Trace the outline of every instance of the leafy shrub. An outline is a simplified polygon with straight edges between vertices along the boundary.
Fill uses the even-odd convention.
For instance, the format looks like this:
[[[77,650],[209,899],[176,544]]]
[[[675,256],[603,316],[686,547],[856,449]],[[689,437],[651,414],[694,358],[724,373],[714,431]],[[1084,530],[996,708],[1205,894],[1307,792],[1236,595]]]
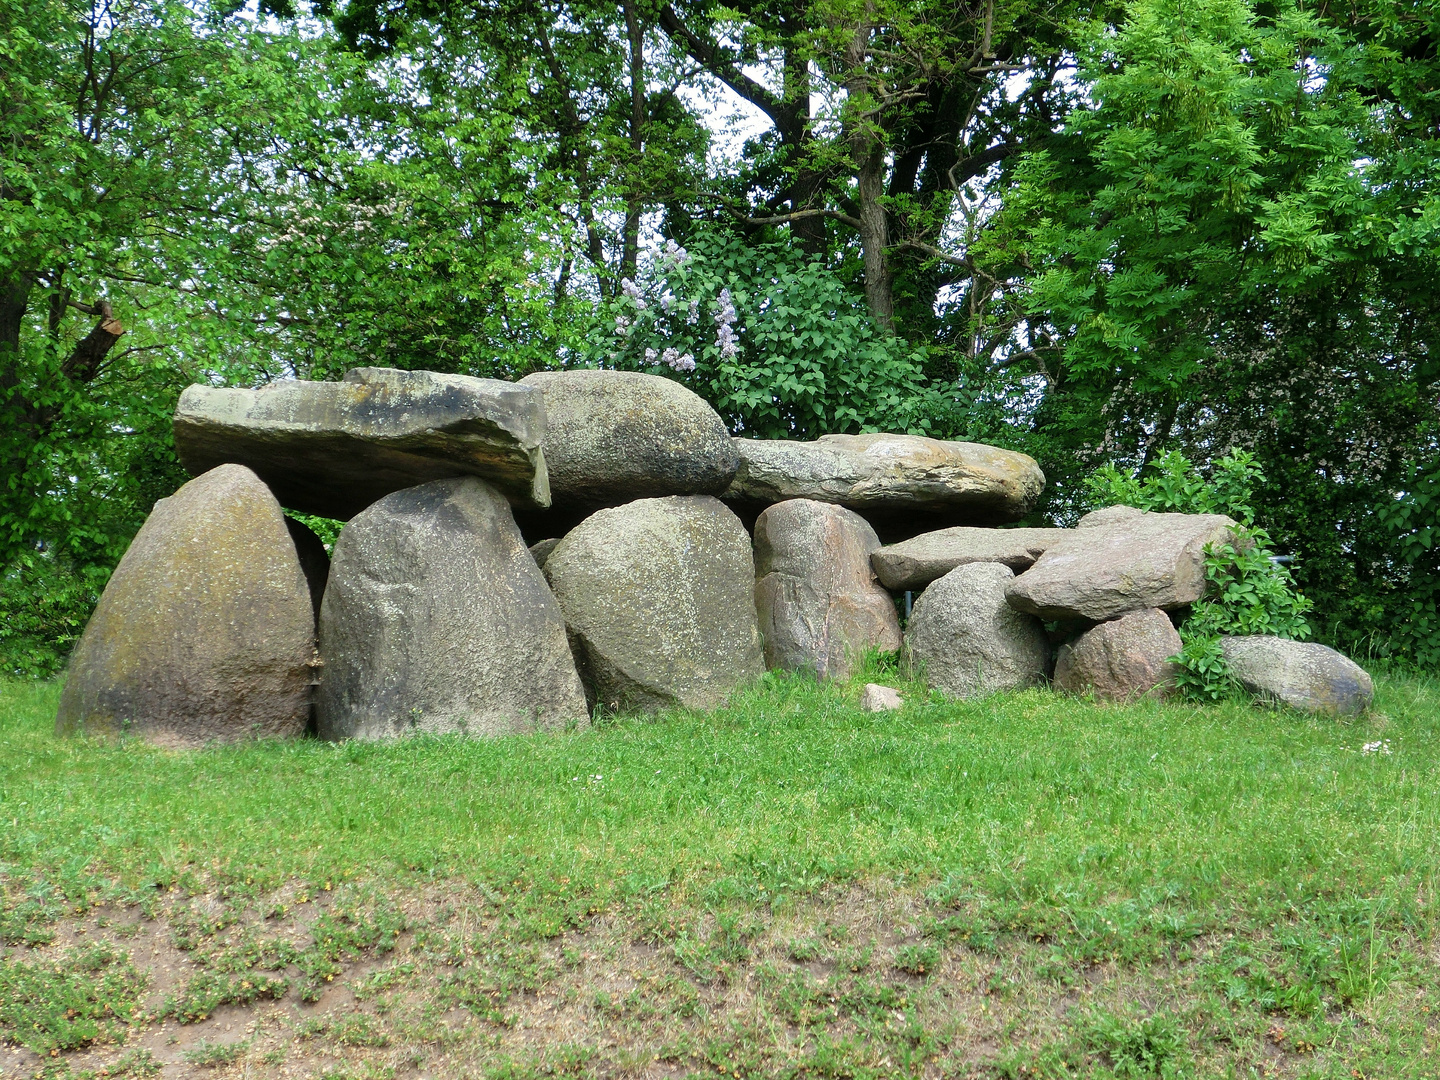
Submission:
[[[584,362],[601,366],[646,371],[678,379],[712,404],[735,433],[758,438],[814,439],[822,434],[882,430],[927,433],[949,406],[925,381],[924,353],[881,331],[861,302],[828,267],[805,261],[795,249],[780,243],[751,245],[724,233],[701,233],[686,250],[670,242],[637,282],[624,281],[622,293],[601,307]]]
[[[1104,466],[1085,481],[1091,503],[1097,507],[1122,504],[1152,511],[1226,514],[1240,523],[1236,543],[1207,547],[1205,569],[1208,586],[1206,597],[1194,605],[1181,628],[1182,650],[1174,659],[1181,669],[1176,682],[1191,700],[1214,701],[1235,692],[1218,639],[1223,635],[1268,635],[1304,641],[1312,631],[1305,615],[1313,609],[1310,601],[1297,591],[1291,571],[1275,559],[1269,534],[1254,523],[1253,489],[1265,479],[1252,454],[1235,450],[1213,463],[1208,478],[1179,451],[1164,455],[1144,478],[1130,476],[1112,465]]]
[[[1376,519],[1392,535],[1400,564],[1389,569],[1399,585],[1398,603],[1388,605],[1391,650],[1401,657],[1423,666],[1440,665],[1440,465],[1427,469],[1412,465],[1405,479],[1403,490],[1376,509]]]
[[[0,676],[45,679],[61,671],[71,647],[80,636],[110,572],[105,566],[80,565],[50,549],[38,548],[21,551],[8,566],[0,567]]]

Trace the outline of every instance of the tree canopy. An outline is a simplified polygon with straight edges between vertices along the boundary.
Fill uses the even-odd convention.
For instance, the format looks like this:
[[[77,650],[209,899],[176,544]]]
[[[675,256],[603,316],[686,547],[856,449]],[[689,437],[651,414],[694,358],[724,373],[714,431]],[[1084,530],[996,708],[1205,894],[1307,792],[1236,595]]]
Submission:
[[[361,363],[510,377],[562,364],[630,367],[680,379],[711,401],[738,435],[809,438],[832,431],[892,429],[990,441],[1034,453],[1052,482],[1038,517],[1066,521],[1085,497],[1081,479],[1106,462],[1139,475],[1176,449],[1202,464],[1238,450],[1254,456],[1260,514],[1316,608],[1310,619],[1321,638],[1422,664],[1440,661],[1437,417],[1440,223],[1440,8],[1391,0],[1133,0],[1099,5],[1070,0],[757,0],[725,6],[690,0],[260,0],[0,0],[0,658],[7,670],[53,670],[148,507],[181,481],[167,427],[177,391],[192,381],[253,385],[281,377],[332,378]],[[750,135],[739,140],[728,116],[740,110]]]

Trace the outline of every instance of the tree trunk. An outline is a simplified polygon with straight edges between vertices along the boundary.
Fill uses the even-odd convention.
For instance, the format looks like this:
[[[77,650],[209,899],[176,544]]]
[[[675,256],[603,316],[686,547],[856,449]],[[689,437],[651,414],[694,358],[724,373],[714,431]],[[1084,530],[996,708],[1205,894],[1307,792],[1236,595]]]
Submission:
[[[808,54],[799,46],[804,27],[788,19],[783,25],[787,43],[785,51],[783,96],[788,110],[783,123],[777,123],[777,128],[787,152],[787,162],[793,171],[788,194],[792,213],[821,207],[825,177],[805,160],[812,136],[810,95],[812,88]],[[816,215],[791,221],[791,232],[803,252],[812,259],[823,259],[826,253],[826,228],[823,216]]]
[[[852,121],[849,140],[852,162],[857,182],[856,192],[865,278],[865,297],[871,314],[887,333],[894,333],[893,279],[888,263],[888,215],[881,201],[885,193],[885,147],[880,128],[866,114],[874,105],[868,63],[869,42],[872,30],[873,3],[867,3],[865,16],[855,30],[848,51],[849,78],[846,83],[850,104],[859,111]]]
[[[639,231],[643,209],[641,193],[633,188],[642,172],[642,161],[647,110],[644,68],[644,32],[636,12],[634,0],[624,0],[623,9],[629,47],[629,70],[631,105],[629,132],[632,176],[627,186],[631,188],[626,195],[626,215],[624,223],[620,277],[634,279],[638,268]]]

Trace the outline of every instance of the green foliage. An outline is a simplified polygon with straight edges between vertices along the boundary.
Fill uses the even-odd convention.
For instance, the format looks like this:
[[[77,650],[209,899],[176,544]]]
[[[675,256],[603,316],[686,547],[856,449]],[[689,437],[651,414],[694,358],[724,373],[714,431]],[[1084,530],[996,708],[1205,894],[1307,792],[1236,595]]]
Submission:
[[[782,242],[752,244],[717,230],[696,235],[685,249],[674,245],[658,252],[642,282],[629,282],[612,301],[602,306],[591,339],[590,362],[675,376],[709,400],[736,433],[755,438],[812,439],[827,433],[885,430],[927,433],[944,406],[943,398],[926,385],[923,353],[880,331],[860,300],[829,270]]]
[[[1097,1009],[1089,1018],[1084,1028],[1087,1047],[1107,1058],[1115,1076],[1135,1079],[1157,1077],[1167,1080],[1192,1075],[1187,1063],[1188,1046],[1185,1032],[1175,1018],[1162,1014],[1136,1017]]]
[[[1429,668],[1440,664],[1440,467],[1432,465],[1427,468],[1416,464],[1407,471],[1400,493],[1378,506],[1375,517],[1393,539],[1396,558],[1387,567],[1395,582],[1395,602],[1387,607],[1390,622],[1387,642],[1399,656]]]
[[[1178,667],[1175,678],[1177,686],[1186,697],[1197,702],[1217,702],[1238,694],[1238,686],[1230,675],[1219,637],[1215,635],[1186,635],[1182,636],[1182,649],[1175,659]]]
[[[1176,450],[1162,456],[1140,476],[1130,475],[1109,462],[1086,479],[1084,485],[1092,507],[1126,505],[1149,511],[1228,515],[1246,527],[1254,524],[1254,487],[1265,479],[1254,455],[1243,450],[1233,450],[1212,463],[1206,475],[1181,452]]]
[[[1235,543],[1207,547],[1205,562],[1207,595],[1193,606],[1180,631],[1185,646],[1175,659],[1181,668],[1177,683],[1194,700],[1216,701],[1235,691],[1220,648],[1221,635],[1269,635],[1304,641],[1312,632],[1306,617],[1314,605],[1297,590],[1290,568],[1276,561],[1268,532],[1254,524],[1254,488],[1265,479],[1252,454],[1235,450],[1214,462],[1207,477],[1179,450],[1160,457],[1152,470],[1137,478],[1109,463],[1084,481],[1089,497],[1095,506],[1123,504],[1149,511],[1227,514],[1240,523]]]

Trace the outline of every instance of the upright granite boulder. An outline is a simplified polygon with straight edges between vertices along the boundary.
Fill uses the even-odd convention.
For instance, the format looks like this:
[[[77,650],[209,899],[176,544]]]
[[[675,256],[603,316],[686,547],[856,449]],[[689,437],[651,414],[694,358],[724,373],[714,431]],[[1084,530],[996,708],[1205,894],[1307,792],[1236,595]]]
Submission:
[[[1162,697],[1174,691],[1177,666],[1168,660],[1181,651],[1182,642],[1169,617],[1159,609],[1152,608],[1134,612],[1092,628],[1057,652],[1053,683],[1056,688],[1074,693],[1092,692],[1101,701],[1126,701],[1145,696]]]
[[[871,558],[880,582],[887,588],[896,591],[922,589],[958,566],[976,562],[998,562],[1018,573],[1027,569],[1050,547],[1072,535],[1073,530],[1054,528],[981,528],[961,526],[927,533],[878,549]]]
[[[1205,593],[1204,557],[1206,545],[1236,542],[1236,523],[1226,516],[1139,512],[1112,515],[1101,524],[1083,525],[1070,536],[1048,548],[1032,566],[1012,582],[1006,595],[1015,609],[1049,620],[1108,621],[1130,612],[1152,608],[1172,610],[1198,601]]]
[[[754,537],[756,583],[755,598],[767,667],[789,670],[809,670],[821,677],[847,679],[867,649],[895,652],[902,644],[895,602],[877,582],[870,559],[880,545],[874,530],[858,514],[834,505],[796,498],[771,506],[758,516]]]
[[[238,465],[222,465],[190,481],[169,498],[159,500],[112,575],[71,660],[57,718],[58,734],[134,734],[161,746],[184,748],[251,737],[289,737],[305,733],[315,659],[313,610],[310,592],[278,501],[252,471]]]
[[[916,436],[892,434],[834,435],[808,442],[735,439],[740,466],[723,498],[739,510],[752,512],[785,499],[802,498],[841,505],[861,513],[884,538],[901,538],[941,526],[992,524],[1016,520],[1028,513],[1041,493],[1046,479],[1035,461],[1026,455],[976,443],[950,442]]]
[[[557,728],[588,722],[585,698],[568,646],[561,612],[514,523],[507,501],[496,489],[473,477],[435,481],[386,496],[352,519],[335,544],[331,573],[320,614],[320,650],[325,665],[315,708],[320,737],[377,739],[413,733],[491,735]]]
[[[737,688],[764,672],[754,601],[754,567],[749,536],[736,516],[712,496],[673,496],[639,501],[595,513],[567,534],[546,559],[545,573],[561,606],[588,691],[607,711],[653,711],[675,704],[695,709],[717,708]]]
[[[228,461],[249,466],[269,485],[282,504],[292,510],[346,520],[389,493],[441,478],[474,475],[486,480],[519,506],[546,507],[551,501],[541,443],[546,427],[543,399],[533,388],[493,379],[381,368],[358,368],[347,373],[341,382],[277,381],[257,390],[193,385],[182,393],[173,423],[177,454],[194,474]]]
[[[1258,635],[1222,638],[1222,649],[1230,674],[1249,692],[1303,711],[1336,716],[1356,715],[1365,711],[1373,701],[1374,688],[1372,679],[1363,669],[1339,652],[1323,645]]]
[[[548,420],[543,443],[554,507],[550,514],[522,514],[527,531],[559,535],[594,511],[643,498],[724,492],[734,475],[738,460],[723,422],[709,404],[678,381],[635,371],[574,370],[533,373],[517,384],[541,392]]]
[[[928,587],[915,604],[905,634],[903,658],[911,672],[923,675],[928,685],[957,698],[979,697],[999,691],[1044,684],[1052,653],[1040,620],[1015,610],[1006,601],[1006,589],[1014,578],[1013,571],[1001,563],[971,563],[957,567]]]

